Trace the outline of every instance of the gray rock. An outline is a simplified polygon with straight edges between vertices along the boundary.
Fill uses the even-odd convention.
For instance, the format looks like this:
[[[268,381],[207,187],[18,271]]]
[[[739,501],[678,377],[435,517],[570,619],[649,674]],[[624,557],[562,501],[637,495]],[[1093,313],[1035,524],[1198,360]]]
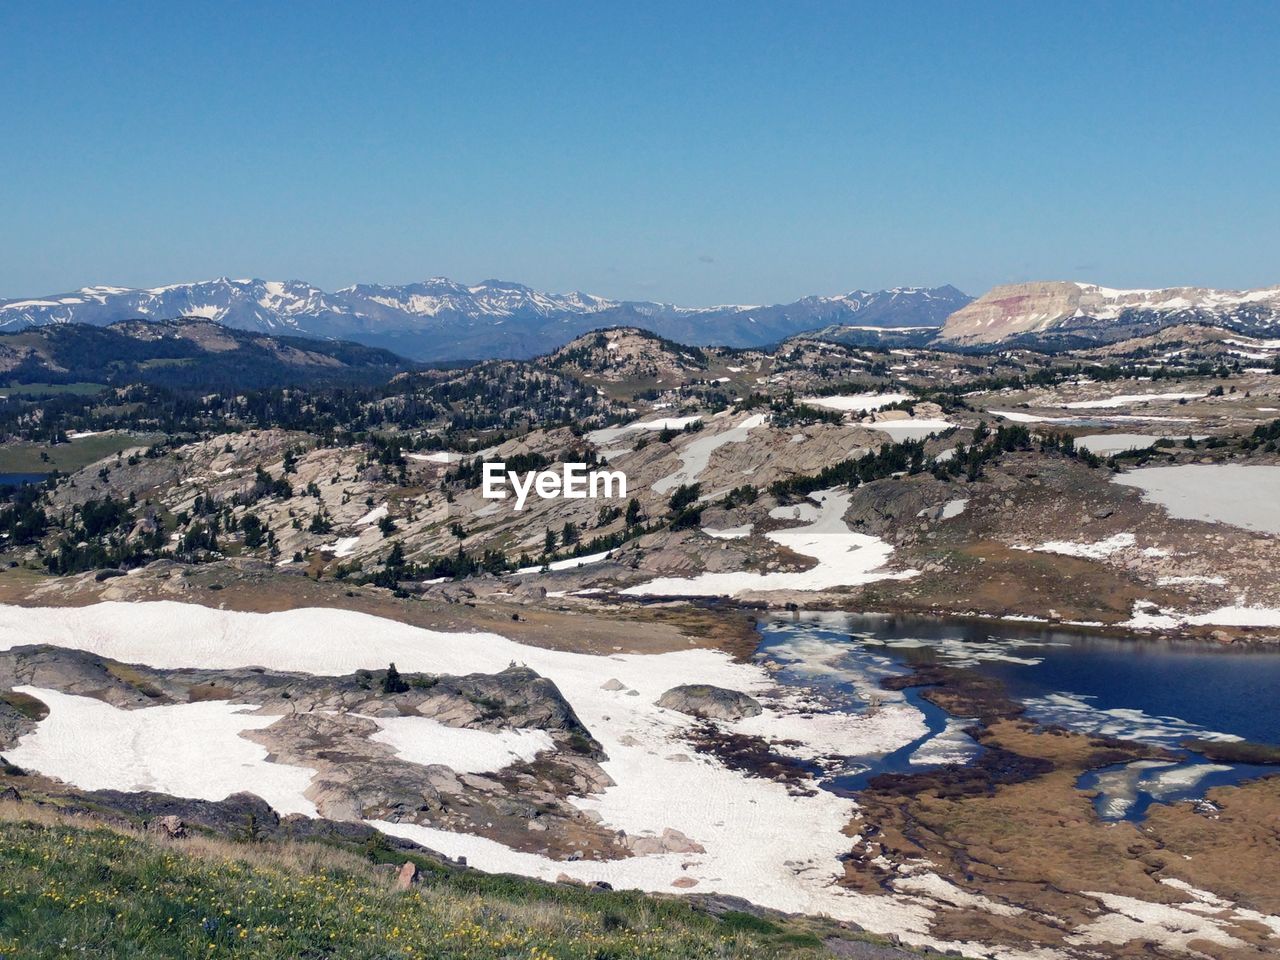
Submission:
[[[705,853],[705,848],[679,831],[668,827],[663,830],[660,836],[652,837],[627,837],[627,846],[638,856],[668,853]]]
[[[171,839],[179,839],[187,836],[186,826],[182,819],[176,815],[168,814],[151,821],[147,825],[148,830],[163,837]]]
[[[674,686],[657,700],[658,706],[696,717],[730,721],[758,715],[763,711],[759,702],[745,693],[704,684]]]

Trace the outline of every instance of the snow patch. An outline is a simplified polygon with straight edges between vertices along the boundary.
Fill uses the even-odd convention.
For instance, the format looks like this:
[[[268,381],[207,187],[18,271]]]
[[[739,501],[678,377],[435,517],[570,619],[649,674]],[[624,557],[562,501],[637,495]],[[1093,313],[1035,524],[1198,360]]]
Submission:
[[[49,707],[49,715],[4,755],[13,763],[89,790],[153,791],[197,799],[220,800],[240,791],[251,790],[282,813],[318,814],[313,804],[303,795],[316,771],[268,760],[268,749],[241,736],[242,731],[262,729],[281,719],[277,716],[250,714],[257,706],[216,701],[156,706],[125,710],[92,698],[31,686],[20,686],[13,689],[37,698]]]
[[[531,761],[541,752],[554,749],[554,741],[544,729],[516,729],[493,731],[448,726],[428,717],[401,716],[397,717],[370,717],[380,728],[370,739],[390,745],[401,760],[422,765],[441,764],[459,773],[482,773],[498,771],[518,761]]]
[[[852,497],[848,491],[828,490],[813,494],[817,506],[810,505],[802,518],[812,520],[806,526],[766,533],[766,537],[784,548],[817,561],[817,565],[807,571],[762,573],[748,571],[705,573],[692,577],[660,577],[646,583],[626,588],[622,593],[627,595],[736,596],[746,593],[777,590],[816,591],[889,579],[908,579],[917,571],[891,572],[883,570],[893,551],[893,547],[879,538],[851,532],[843,519]],[[789,509],[800,515],[800,508],[783,507],[770,512],[772,518]]]

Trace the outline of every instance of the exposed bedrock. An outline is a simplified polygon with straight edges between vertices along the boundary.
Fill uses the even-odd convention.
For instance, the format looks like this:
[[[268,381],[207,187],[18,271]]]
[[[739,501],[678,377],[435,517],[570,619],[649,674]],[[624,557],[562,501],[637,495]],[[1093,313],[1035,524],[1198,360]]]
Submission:
[[[371,818],[411,822],[487,836],[521,850],[558,856],[583,851],[598,857],[627,855],[626,838],[598,825],[567,801],[568,796],[598,792],[613,783],[597,763],[604,755],[553,682],[526,667],[513,665],[493,675],[446,676],[360,671],[340,678],[272,671],[259,668],[161,670],[122,663],[90,653],[46,646],[31,646],[0,652],[0,751],[34,730],[49,710],[38,698],[11,689],[25,685],[98,699],[124,710],[216,700],[239,703],[279,717],[269,726],[240,734],[266,748],[268,761],[314,770],[306,795],[325,819],[350,822]],[[546,731],[549,747],[526,761],[513,756],[507,766],[484,773],[459,771],[442,764],[414,762],[399,755],[396,747],[378,738],[383,720],[419,716],[448,727],[498,732],[520,728]],[[431,738],[431,728],[425,726],[420,736]]]
[[[474,674],[458,677],[429,674],[404,674],[388,693],[385,671],[362,670],[339,678],[268,670],[252,667],[228,670],[198,669],[163,670],[122,663],[91,653],[42,645],[0,651],[0,692],[24,684],[97,699],[124,709],[215,699],[258,704],[268,713],[327,711],[352,712],[374,717],[425,716],[450,726],[483,729],[515,728],[538,729],[569,735],[581,752],[597,755],[600,749],[553,682],[526,667],[513,665],[496,674]],[[4,707],[0,707],[0,724],[4,723]]]
[[[707,719],[731,721],[758,715],[762,712],[761,706],[753,697],[741,692],[705,684],[694,684],[674,687],[665,692],[657,701],[658,706],[692,716]]]

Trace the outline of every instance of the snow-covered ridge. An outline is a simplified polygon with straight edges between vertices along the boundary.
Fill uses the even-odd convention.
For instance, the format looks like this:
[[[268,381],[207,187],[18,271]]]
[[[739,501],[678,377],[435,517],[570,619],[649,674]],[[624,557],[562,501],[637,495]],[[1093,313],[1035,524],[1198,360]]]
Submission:
[[[440,277],[401,285],[357,284],[328,292],[304,281],[223,278],[145,288],[94,286],[63,294],[0,300],[0,331],[62,323],[82,323],[100,326],[129,319],[162,320],[196,316],[241,329],[349,340],[393,349],[416,359],[469,359],[528,356],[554,349],[581,334],[600,327],[639,326],[682,343],[757,346],[858,318],[859,323],[894,327],[915,324],[940,326],[949,311],[970,299],[954,287],[906,288],[874,292],[856,290],[834,296],[811,296],[788,304],[760,305],[678,306],[659,302],[618,300],[578,291],[551,294],[517,283],[491,279],[469,285]]]
[[[419,317],[433,317],[450,310],[470,316],[514,316],[529,312],[545,316],[600,312],[626,305],[656,313],[743,313],[765,308],[755,304],[730,304],[696,307],[657,302],[624,302],[577,291],[561,294],[540,292],[522,284],[497,280],[468,285],[440,277],[403,285],[355,284],[329,293],[304,281],[220,278],[141,289],[101,285],[44,297],[0,300],[0,328],[63,322],[105,323],[128,318],[174,318],[180,316],[202,316],[222,322],[253,312],[268,328],[280,324],[282,318],[327,311],[374,319],[389,310]],[[857,290],[833,296],[805,298],[810,301],[846,305],[855,310],[874,300],[910,297],[937,298],[928,288],[908,287],[876,292]],[[99,319],[104,312],[112,314],[111,319]]]
[[[293,326],[302,329],[296,318],[339,315],[385,323],[395,320],[388,313],[430,318],[451,311],[473,317],[499,317],[530,313],[547,316],[559,313],[590,313],[619,306],[617,302],[583,293],[543,294],[523,285],[492,280],[468,286],[441,277],[402,286],[355,285],[330,293],[305,282],[250,279],[222,279],[147,288],[87,287],[73,293],[35,299],[0,301],[0,327],[14,328],[60,322],[107,323],[126,318],[167,319],[182,316],[199,316],[236,326],[270,329]]]

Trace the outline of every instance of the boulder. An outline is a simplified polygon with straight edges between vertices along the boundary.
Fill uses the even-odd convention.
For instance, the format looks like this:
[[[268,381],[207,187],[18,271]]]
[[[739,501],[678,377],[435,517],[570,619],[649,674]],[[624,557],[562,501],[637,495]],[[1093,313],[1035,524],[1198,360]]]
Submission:
[[[705,684],[693,684],[674,687],[665,692],[656,702],[658,706],[688,715],[701,718],[731,721],[758,715],[762,712],[762,707],[754,698],[742,692]]]
[[[516,586],[512,594],[514,599],[521,602],[530,601],[538,601],[546,599],[547,592],[546,587],[530,583],[525,582]]]
[[[691,839],[680,831],[667,827],[659,837],[627,837],[626,844],[631,851],[638,856],[642,856],[669,853],[705,853],[705,847]]]
[[[896,409],[875,411],[871,416],[872,422],[891,422],[911,419],[912,415],[910,411]]]
[[[169,839],[179,839],[187,836],[186,824],[179,816],[169,814],[148,822],[148,829],[152,832]]]
[[[399,870],[396,882],[396,887],[398,890],[405,891],[409,890],[419,880],[419,873],[417,865],[411,861],[406,861]]]

